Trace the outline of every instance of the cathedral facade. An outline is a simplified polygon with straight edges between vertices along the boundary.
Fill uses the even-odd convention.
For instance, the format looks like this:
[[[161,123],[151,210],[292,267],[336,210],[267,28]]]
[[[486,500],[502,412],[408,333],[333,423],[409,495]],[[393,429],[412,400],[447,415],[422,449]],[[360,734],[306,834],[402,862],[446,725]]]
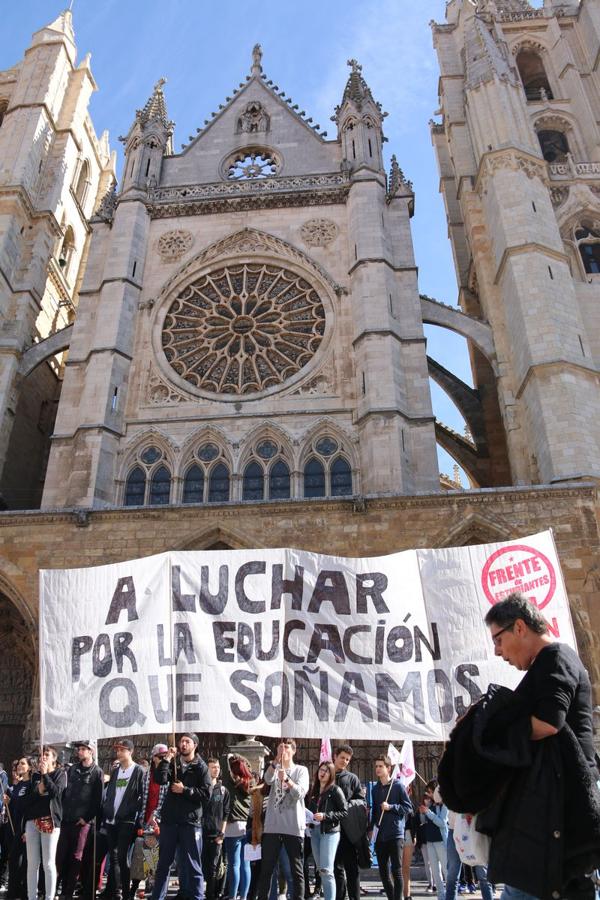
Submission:
[[[164,83],[161,79],[123,137],[124,163],[118,182],[106,135],[97,138],[86,108],[94,85],[88,58],[77,64],[70,12],[36,33],[21,63],[0,74],[0,418],[0,488],[5,511],[0,513],[0,613],[3,617],[0,737],[6,749],[36,730],[37,570],[84,566],[169,550],[288,545],[346,556],[370,556],[412,547],[437,547],[513,538],[553,526],[565,573],[581,652],[599,689],[600,586],[597,481],[600,455],[597,304],[600,286],[600,154],[597,131],[600,114],[600,0],[533,8],[520,0],[450,0],[446,22],[432,27],[440,64],[440,119],[431,125],[459,282],[459,306],[451,307],[419,294],[410,223],[415,195],[394,156],[388,173],[383,160],[384,114],[355,59],[333,117],[336,133],[330,138],[264,73],[261,47],[255,46],[248,75],[180,151],[175,153]],[[475,378],[472,388],[428,356],[423,326],[430,322],[466,337]],[[428,379],[440,384],[460,408],[468,427],[462,436],[434,419]],[[441,444],[466,471],[469,490],[439,480],[435,443]]]

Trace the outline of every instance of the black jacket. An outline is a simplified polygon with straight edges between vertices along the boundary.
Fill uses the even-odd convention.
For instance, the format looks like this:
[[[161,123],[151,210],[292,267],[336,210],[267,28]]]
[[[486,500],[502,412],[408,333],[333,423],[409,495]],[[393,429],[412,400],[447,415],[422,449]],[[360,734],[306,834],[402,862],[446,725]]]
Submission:
[[[101,809],[104,783],[103,773],[99,766],[93,764],[89,767],[85,767],[79,763],[70,767],[67,776],[67,786],[63,796],[63,823],[76,823],[80,818],[89,823],[95,819]]]
[[[341,823],[348,813],[348,804],[344,794],[340,787],[334,784],[327,790],[323,794],[313,795],[307,805],[310,810],[314,813],[318,812],[323,813],[325,817],[320,824],[320,832],[326,834],[339,832]],[[311,827],[319,827],[319,823],[314,823]]]
[[[202,824],[203,807],[209,799],[211,786],[211,781],[206,762],[197,754],[191,763],[183,770],[181,766],[181,758],[177,757],[176,761],[163,759],[155,769],[154,778],[158,784],[171,784],[176,781],[180,781],[184,786],[184,792],[179,794],[168,791],[161,810],[161,824],[190,824],[198,826]]]
[[[570,895],[569,883],[600,865],[600,793],[593,773],[572,730],[566,724],[554,737],[532,742],[529,713],[520,698],[508,689],[491,685],[486,694],[456,725],[438,769],[440,788],[445,804],[459,812],[479,812],[478,828],[491,836],[488,878],[491,882],[503,882],[544,900]]]
[[[209,799],[204,807],[202,827],[205,835],[215,837],[220,834],[223,822],[228,820],[230,808],[230,795],[228,789],[224,787],[221,782],[217,782],[214,786],[211,786]]]
[[[31,790],[26,798],[23,819],[25,821],[44,816],[51,815],[54,827],[60,827],[62,819],[62,798],[66,785],[67,778],[65,769],[59,766],[50,773],[42,775],[34,773],[31,780]],[[40,795],[37,788],[41,779],[43,779],[45,790],[45,795]]]
[[[336,774],[336,784],[342,791],[347,801],[358,800],[364,800],[366,795],[365,789],[362,786],[358,777],[347,769]]]
[[[114,804],[119,767],[113,768],[107,787],[102,809],[102,815],[105,822],[111,822],[114,818],[115,824],[124,823],[133,823],[139,826],[142,818],[144,769],[140,766],[134,763],[134,770],[130,777],[123,797],[115,816],[114,811]]]

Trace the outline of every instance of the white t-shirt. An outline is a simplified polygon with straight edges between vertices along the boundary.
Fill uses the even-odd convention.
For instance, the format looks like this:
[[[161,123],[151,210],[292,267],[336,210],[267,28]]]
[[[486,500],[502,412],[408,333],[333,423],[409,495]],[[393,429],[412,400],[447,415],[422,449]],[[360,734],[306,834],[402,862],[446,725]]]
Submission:
[[[132,763],[130,767],[124,770],[120,765],[117,775],[114,805],[114,816],[112,821],[110,824],[114,823],[114,819],[116,816],[126,790],[131,776],[137,764]]]

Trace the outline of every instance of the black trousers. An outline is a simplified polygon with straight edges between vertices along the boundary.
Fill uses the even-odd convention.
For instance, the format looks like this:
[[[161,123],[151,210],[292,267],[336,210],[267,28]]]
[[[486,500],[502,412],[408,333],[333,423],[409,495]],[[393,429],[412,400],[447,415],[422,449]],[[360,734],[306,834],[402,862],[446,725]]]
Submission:
[[[124,822],[105,826],[110,864],[106,890],[110,896],[117,896],[121,894],[124,900],[128,900],[130,892],[130,871],[127,858],[129,849],[135,837],[135,824]]]
[[[27,864],[26,845],[18,832],[13,838],[8,857],[8,881],[7,900],[14,900],[14,898],[23,898],[27,897]]]
[[[268,900],[273,872],[278,859],[282,844],[288,855],[293,881],[293,895],[292,900],[304,900],[304,884],[303,851],[304,838],[291,835],[270,833],[263,833],[261,845],[261,866],[258,887],[258,900]]]
[[[203,831],[202,854],[201,859],[203,875],[205,882],[205,894],[206,900],[215,900],[216,886],[216,875],[223,847],[223,843],[216,843],[216,838]]]
[[[402,900],[403,896],[402,857],[404,842],[402,838],[382,841],[378,840],[375,846],[380,876],[388,900]]]
[[[89,830],[82,860],[81,875],[82,895],[85,900],[90,900],[95,896],[96,890],[100,890],[100,875],[103,868],[103,863],[108,851],[108,846],[106,832],[98,828],[93,822]]]
[[[360,900],[360,875],[356,848],[348,839],[342,830],[335,859],[334,870],[336,885],[336,900],[344,900],[347,892],[349,900]]]

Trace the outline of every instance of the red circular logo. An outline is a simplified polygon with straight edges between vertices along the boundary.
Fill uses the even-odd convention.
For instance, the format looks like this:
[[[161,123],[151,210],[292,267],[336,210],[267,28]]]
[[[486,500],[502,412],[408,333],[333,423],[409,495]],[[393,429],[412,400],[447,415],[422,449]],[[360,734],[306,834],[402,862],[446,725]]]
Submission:
[[[556,589],[556,573],[550,560],[538,550],[526,545],[512,545],[498,550],[489,557],[484,566],[482,573],[482,587],[489,602],[493,605],[506,597],[511,593],[517,591],[522,593],[541,610],[551,601]]]

